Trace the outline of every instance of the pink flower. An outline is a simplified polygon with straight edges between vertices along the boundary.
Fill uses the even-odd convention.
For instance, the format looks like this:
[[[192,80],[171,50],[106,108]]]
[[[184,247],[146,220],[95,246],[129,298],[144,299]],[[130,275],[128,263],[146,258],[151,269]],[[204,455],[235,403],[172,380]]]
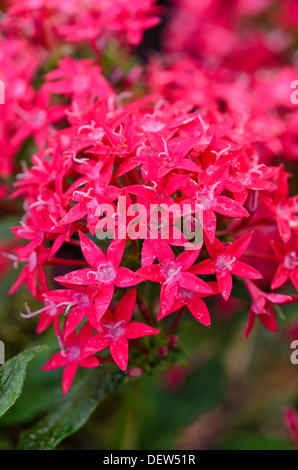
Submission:
[[[254,232],[248,234],[241,237],[234,242],[230,244],[225,248],[223,244],[216,238],[214,240],[212,245],[206,237],[205,241],[207,250],[212,259],[204,259],[202,262],[190,268],[190,272],[197,274],[216,274],[216,276],[220,292],[226,301],[230,296],[232,288],[232,274],[247,279],[260,279],[262,276],[256,269],[238,260],[238,259],[246,250],[250,242]]]
[[[74,332],[66,338],[62,346],[62,351],[55,354],[42,368],[42,370],[52,370],[61,367],[65,367],[63,374],[62,385],[63,395],[66,395],[72,383],[79,365],[85,368],[93,368],[99,366],[100,364],[97,358],[91,352],[90,354],[86,353],[86,346],[94,330],[93,326],[88,323],[86,323],[80,331],[78,335]]]
[[[160,320],[166,316],[186,306],[195,319],[201,323],[206,326],[210,326],[211,321],[209,311],[205,303],[202,298],[217,294],[218,292],[217,284],[212,282],[207,284],[210,288],[210,293],[200,293],[180,286],[178,287],[177,296],[169,310],[160,310],[160,311],[156,320]]]
[[[102,250],[85,235],[79,231],[82,251],[85,258],[91,268],[85,268],[71,272],[63,276],[57,277],[55,280],[66,286],[73,285],[81,285],[99,287],[99,291],[95,298],[96,320],[98,323],[108,308],[112,299],[114,292],[114,286],[121,287],[128,287],[136,285],[143,281],[133,272],[129,268],[119,267],[125,248],[126,240],[116,241],[111,242],[105,256]]]
[[[61,289],[50,291],[42,295],[44,296],[45,302],[49,302],[57,308],[63,311],[66,307],[65,315],[67,315],[67,319],[65,325],[63,334],[66,339],[71,334],[82,321],[86,315],[90,323],[95,319],[95,309],[94,300],[99,290],[91,286],[86,288],[79,286],[73,286],[72,289]]]
[[[40,301],[43,301],[44,305],[43,307],[33,312],[31,312],[26,301],[25,306],[27,312],[26,314],[20,313],[23,318],[30,318],[39,315],[39,318],[36,332],[41,333],[44,331],[53,323],[56,331],[59,331],[59,321],[58,317],[63,313],[63,309],[60,305],[59,308],[54,302],[47,298],[45,294],[40,297]]]
[[[276,241],[272,241],[272,247],[278,259],[279,263],[278,267],[271,285],[271,288],[274,289],[281,287],[289,278],[298,292],[298,234],[294,233],[291,239],[288,244],[282,244]]]
[[[10,258],[14,260],[15,267],[17,267],[19,262],[26,262],[25,267],[21,271],[17,279],[10,289],[8,294],[13,294],[20,287],[23,282],[26,282],[31,293],[36,297],[38,289],[38,283],[43,291],[48,291],[45,273],[43,265],[47,262],[49,255],[49,248],[42,246],[35,250],[30,252],[28,252],[27,246],[17,247],[13,250],[19,255],[10,255]]]
[[[199,207],[201,211],[200,217],[203,228],[211,243],[213,242],[215,235],[217,219],[215,213],[218,213],[227,217],[234,217],[239,218],[248,217],[249,213],[239,203],[228,197],[221,195],[225,187],[226,180],[228,173],[228,167],[225,166],[217,168],[205,179],[204,184],[198,184],[193,179],[189,179],[181,188],[184,193],[189,197],[191,201]]]
[[[109,347],[113,359],[120,369],[124,371],[127,369],[128,361],[128,340],[139,338],[150,335],[155,335],[159,333],[159,330],[140,322],[130,322],[133,314],[136,302],[136,289],[134,288],[125,294],[116,306],[114,314],[110,311],[106,312],[101,321],[100,328],[100,332],[96,334],[89,340],[84,353],[87,357],[97,352],[105,349]]]
[[[153,264],[144,266],[136,272],[142,279],[160,283],[162,287],[160,296],[161,310],[161,316],[169,311],[174,302],[177,295],[179,286],[195,293],[207,294],[212,292],[212,289],[202,280],[190,272],[190,268],[197,258],[199,254],[200,250],[186,250],[175,258],[174,253],[165,240],[159,240],[156,254],[159,264]]]
[[[249,315],[244,334],[244,337],[247,338],[252,330],[255,320],[256,316],[258,316],[260,320],[267,329],[272,332],[275,333],[277,330],[276,320],[274,310],[272,304],[282,305],[291,303],[297,301],[297,296],[290,296],[281,294],[271,293],[266,293],[261,290],[253,283],[249,280],[245,280],[245,283],[252,300],[252,304],[250,310]]]
[[[273,213],[276,219],[280,235],[284,243],[286,243],[291,239],[291,230],[298,230],[298,196],[289,197],[289,191],[288,178],[283,165],[281,165],[278,180],[278,186],[273,198],[273,200],[267,196],[262,196],[262,199]]]

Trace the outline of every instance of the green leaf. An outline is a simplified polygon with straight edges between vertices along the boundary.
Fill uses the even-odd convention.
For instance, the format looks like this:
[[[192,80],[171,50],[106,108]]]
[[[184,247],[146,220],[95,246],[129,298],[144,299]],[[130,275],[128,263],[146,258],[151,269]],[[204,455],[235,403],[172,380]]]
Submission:
[[[66,397],[61,397],[54,410],[32,428],[26,431],[21,437],[19,445],[19,450],[52,450],[65,438],[80,429],[87,421],[100,402],[117,388],[124,378],[124,374],[117,371],[116,373],[109,373],[103,376],[99,370],[92,370],[85,374],[83,378],[75,383]]]
[[[37,346],[24,351],[8,361],[0,368],[0,417],[10,408],[12,407],[20,395],[23,387],[28,363],[40,352],[46,347],[44,346]]]
[[[0,421],[1,426],[10,426],[15,425],[17,426],[29,423],[31,425],[47,413],[58,399],[60,399],[61,391],[61,370],[57,369],[49,373],[42,370],[42,366],[47,362],[49,356],[53,355],[57,349],[57,339],[53,330],[49,330],[44,336],[44,342],[48,347],[30,362],[30,366],[27,371],[25,383],[21,395],[13,407],[7,411]]]

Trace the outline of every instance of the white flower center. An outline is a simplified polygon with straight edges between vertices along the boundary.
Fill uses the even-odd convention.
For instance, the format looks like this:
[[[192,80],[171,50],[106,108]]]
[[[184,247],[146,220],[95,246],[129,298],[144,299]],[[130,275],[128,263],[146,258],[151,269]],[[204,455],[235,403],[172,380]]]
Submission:
[[[162,269],[162,273],[163,275],[166,279],[166,283],[168,283],[175,280],[179,277],[180,271],[183,268],[175,263],[169,263],[169,264],[163,267]]]
[[[116,341],[117,340],[125,334],[125,324],[124,320],[120,320],[120,321],[108,324],[103,324],[104,331],[105,333],[105,337],[112,340],[112,341]]]
[[[283,263],[285,268],[289,270],[293,270],[297,268],[298,266],[298,256],[296,251],[291,251],[285,256],[284,261]]]
[[[96,279],[101,281],[104,282],[108,282],[112,281],[115,277],[115,271],[113,266],[111,262],[108,262],[108,263],[100,265],[98,267],[96,275]]]
[[[81,350],[79,346],[75,345],[71,346],[70,346],[67,351],[67,355],[70,362],[75,361],[79,358]]]
[[[221,254],[217,256],[217,257],[214,264],[216,269],[219,271],[230,271],[234,262],[237,259],[235,258],[225,254]]]

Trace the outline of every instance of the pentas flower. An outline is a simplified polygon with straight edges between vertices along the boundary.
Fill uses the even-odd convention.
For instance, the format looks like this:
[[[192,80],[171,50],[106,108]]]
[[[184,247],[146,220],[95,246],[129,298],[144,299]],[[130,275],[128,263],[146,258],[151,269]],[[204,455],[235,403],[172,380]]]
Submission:
[[[55,280],[68,287],[71,285],[78,285],[98,287],[98,292],[95,298],[96,317],[96,321],[99,321],[108,308],[113,296],[115,286],[120,287],[130,287],[138,284],[143,281],[134,272],[127,268],[123,267],[119,267],[125,248],[126,240],[116,241],[111,242],[105,255],[102,250],[85,235],[79,231],[82,252],[87,262],[91,267],[73,271],[63,276],[58,276]]]
[[[99,142],[93,147],[89,151],[97,155],[105,155],[109,154],[111,156],[118,157],[124,159],[134,155],[143,139],[143,136],[137,135],[134,122],[133,117],[129,116],[125,119],[124,125],[119,119],[109,125],[103,121],[102,126],[107,138],[107,143],[103,143]]]
[[[298,234],[294,233],[291,239],[287,244],[283,244],[277,241],[272,241],[272,247],[274,252],[277,257],[279,263],[278,267],[271,284],[271,288],[274,289],[281,287],[289,278],[298,292]]]
[[[180,223],[181,217],[175,215],[171,223],[170,214],[164,220],[160,217],[154,218],[155,214],[151,216],[150,220],[146,227],[147,238],[143,240],[141,255],[141,262],[142,266],[151,265],[155,261],[158,250],[158,245],[156,241],[161,239],[166,241],[169,245],[176,246],[191,246],[191,245],[186,238],[179,228],[174,226],[176,222]],[[135,222],[134,220],[129,224],[133,224]]]
[[[152,186],[146,185],[136,185],[128,186],[127,190],[129,193],[138,197],[137,202],[145,205],[145,207],[149,207],[154,204],[160,205],[162,204],[170,206],[175,202],[172,196],[183,185],[187,179],[187,175],[178,175],[172,174],[171,177],[158,179],[157,177],[151,180]]]
[[[209,311],[205,303],[201,298],[208,297],[219,293],[217,283],[213,282],[205,283],[210,287],[211,291],[208,293],[201,293],[179,286],[178,287],[177,296],[172,305],[168,310],[163,310],[161,309],[157,317],[157,320],[161,320],[161,319],[178,310],[186,306],[197,321],[201,323],[206,326],[210,326],[211,320]]]
[[[283,165],[281,165],[278,178],[278,185],[272,199],[267,196],[262,196],[263,201],[273,213],[276,219],[280,235],[284,243],[287,243],[291,237],[292,230],[298,230],[298,196],[289,197],[289,189],[288,178]]]
[[[154,158],[154,161],[158,167],[157,172],[157,177],[161,178],[170,172],[175,169],[197,172],[199,172],[200,168],[197,164],[187,157],[189,153],[198,141],[198,138],[194,139],[179,137],[166,140],[157,133],[149,133],[147,137],[148,144],[138,148],[138,156],[130,159],[130,165],[123,166],[119,168],[117,175],[121,174],[119,169],[132,169],[141,164],[141,170],[144,181],[148,182],[149,164],[149,157]]]
[[[25,162],[22,162],[22,172],[18,174],[17,173],[15,186],[17,189],[10,196],[10,198],[18,197],[23,195],[36,198],[39,192],[48,193],[51,191],[55,198],[56,205],[60,203],[61,207],[63,202],[58,199],[62,199],[64,191],[63,184],[66,177],[71,170],[72,162],[70,158],[61,158],[61,152],[62,150],[60,142],[54,141],[52,149],[47,149],[46,154],[44,149],[40,150],[32,156],[32,166],[28,168]],[[69,202],[67,198],[66,203]]]
[[[50,130],[51,124],[55,123],[64,118],[66,107],[62,105],[52,106],[50,104],[50,95],[42,89],[36,93],[35,101],[28,104],[18,110],[21,120],[21,124],[18,130],[14,136],[14,140],[18,143],[21,143],[31,136],[33,136],[38,148],[41,148],[46,141]]]
[[[205,294],[212,293],[212,289],[202,280],[190,272],[190,268],[196,260],[200,252],[200,249],[194,250],[186,250],[175,258],[174,253],[165,240],[159,240],[156,249],[156,254],[159,264],[153,264],[144,266],[137,271],[138,276],[145,280],[156,282],[161,284],[161,288],[160,301],[162,314],[169,311],[177,296],[179,286],[197,293]]]
[[[63,334],[66,339],[77,327],[82,321],[86,315],[90,323],[94,322],[95,314],[95,307],[94,300],[98,292],[98,290],[92,286],[85,288],[81,286],[73,286],[72,289],[57,289],[43,294],[44,300],[57,308],[55,309],[65,310],[65,315],[67,315],[67,319],[65,323]]]
[[[157,25],[161,21],[157,15],[162,11],[158,7],[154,5],[154,0],[146,0],[140,4],[138,0],[134,0],[128,5],[118,0],[115,5],[115,13],[117,12],[117,17],[115,14],[115,20],[108,21],[108,27],[115,30],[122,30],[126,31],[128,41],[133,45],[139,44],[143,36],[143,31]],[[109,10],[113,11],[112,5]]]
[[[37,249],[29,253],[28,250],[27,246],[13,248],[17,255],[9,254],[9,258],[14,260],[14,267],[17,268],[19,262],[26,262],[25,266],[21,271],[17,279],[10,289],[9,292],[10,295],[14,293],[21,286],[23,282],[26,282],[29,289],[34,296],[36,296],[38,292],[37,291],[38,283],[43,291],[48,291],[45,273],[44,266],[48,260],[50,249],[43,246],[38,247]]]
[[[93,368],[99,366],[100,364],[99,360],[91,352],[90,354],[86,353],[86,346],[94,330],[94,328],[87,322],[81,329],[78,335],[74,332],[66,338],[62,345],[61,343],[62,350],[54,355],[42,368],[42,370],[51,370],[62,367],[65,367],[62,380],[62,385],[63,395],[66,395],[72,383],[77,370],[79,366],[86,368]]]
[[[99,333],[95,334],[87,343],[83,357],[91,355],[103,350],[109,347],[113,359],[120,369],[124,371],[127,369],[128,359],[129,339],[135,339],[150,335],[155,335],[159,333],[159,330],[140,322],[130,322],[135,308],[137,291],[134,287],[122,297],[115,309],[114,313],[108,310],[102,318],[99,328]]]
[[[96,97],[100,96],[104,98],[109,96],[113,93],[112,89],[105,78],[102,76],[100,67],[97,65],[90,59],[75,60],[70,57],[66,57],[59,62],[57,67],[46,75],[46,79],[47,83],[42,87],[46,91],[52,93],[64,95],[71,95],[73,100],[77,103],[80,109],[86,100],[86,96]]]
[[[244,337],[247,338],[251,332],[254,325],[256,316],[258,316],[263,325],[270,331],[274,333],[277,331],[277,327],[274,309],[272,305],[273,304],[281,305],[295,302],[297,300],[297,296],[290,296],[281,294],[273,293],[266,293],[257,287],[253,282],[249,280],[245,280],[246,286],[252,300],[252,304],[249,313],[249,315],[244,334]]]
[[[257,191],[271,191],[276,188],[275,184],[269,180],[273,180],[277,174],[277,168],[258,163],[259,159],[257,155],[249,155],[248,152],[242,151],[241,152],[238,158],[234,158],[232,164],[232,169],[231,174],[227,176],[226,188],[233,193],[235,199],[239,202],[243,204],[246,200],[250,190]]]
[[[76,0],[69,0],[66,5],[56,0],[42,0],[33,3],[29,0],[23,3],[18,0],[14,0],[8,11],[7,26],[18,28],[20,32],[24,29],[31,40],[41,44],[45,48],[53,48],[59,44],[89,41],[91,46],[98,51],[97,42],[105,44],[107,39],[115,36],[120,40],[126,37],[131,44],[136,45],[142,40],[143,31],[159,23],[160,9],[154,5],[154,1],[148,0],[140,5],[138,1],[134,0],[129,3],[119,0],[107,1],[103,3],[96,0],[89,0],[87,8]],[[35,22],[32,21],[33,9]],[[35,27],[35,23],[40,27]]]
[[[197,183],[191,178],[181,187],[182,191],[189,197],[191,202],[200,208],[200,217],[203,228],[211,243],[213,243],[216,229],[216,221],[217,221],[215,213],[218,213],[227,217],[234,217],[239,218],[248,217],[249,215],[248,211],[238,203],[229,197],[221,195],[225,188],[226,179],[228,175],[229,168],[226,166],[217,168],[206,180],[203,185]]]
[[[71,207],[67,213],[59,222],[59,226],[68,226],[81,219],[85,216],[87,216],[87,226],[92,236],[95,234],[96,225],[99,219],[99,215],[97,215],[98,208],[101,203],[111,203],[123,191],[115,187],[106,186],[101,193],[96,191],[92,182],[89,182],[84,190],[75,190],[73,193],[73,199],[78,203]]]
[[[35,316],[39,315],[39,318],[36,331],[38,333],[42,333],[53,323],[56,331],[59,332],[59,317],[63,312],[64,308],[62,306],[58,305],[47,297],[45,293],[42,295],[37,295],[38,299],[44,303],[43,307],[37,310],[32,312],[29,307],[27,301],[25,304],[26,314],[20,312],[20,315],[24,318],[31,318]]]
[[[230,296],[233,285],[232,278],[232,274],[247,279],[259,279],[263,277],[257,270],[243,262],[238,260],[244,253],[249,245],[253,235],[253,232],[241,237],[234,242],[230,244],[225,248],[223,244],[215,237],[212,245],[207,237],[205,240],[206,248],[211,258],[204,260],[198,264],[191,267],[190,272],[197,274],[216,274],[219,290],[224,299],[227,300]]]

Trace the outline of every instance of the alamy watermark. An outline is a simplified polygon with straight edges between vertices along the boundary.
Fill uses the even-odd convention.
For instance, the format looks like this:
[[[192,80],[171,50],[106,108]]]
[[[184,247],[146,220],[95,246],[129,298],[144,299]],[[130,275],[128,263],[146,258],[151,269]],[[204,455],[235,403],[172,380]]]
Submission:
[[[0,340],[0,365],[3,365],[5,362],[5,347],[4,342]]]
[[[297,105],[298,103],[298,80],[293,80],[291,84],[291,88],[295,90],[291,93],[291,103],[295,105]]]
[[[0,80],[0,104],[5,104],[5,87],[4,82]]]
[[[157,240],[161,239],[168,240],[172,240],[173,244],[184,246],[185,249],[197,249],[202,242],[203,238],[203,208],[198,204],[178,204],[174,203],[170,205],[164,204],[151,204],[145,205],[138,203],[127,205],[127,200],[125,196],[119,196],[117,205],[107,203],[101,204],[97,207],[95,215],[99,218],[96,228],[96,235],[99,240],[110,239],[114,239],[121,240],[125,239],[136,240]]]
[[[291,349],[295,350],[291,353],[290,359],[292,364],[294,365],[298,365],[298,340],[293,340],[291,344]]]

